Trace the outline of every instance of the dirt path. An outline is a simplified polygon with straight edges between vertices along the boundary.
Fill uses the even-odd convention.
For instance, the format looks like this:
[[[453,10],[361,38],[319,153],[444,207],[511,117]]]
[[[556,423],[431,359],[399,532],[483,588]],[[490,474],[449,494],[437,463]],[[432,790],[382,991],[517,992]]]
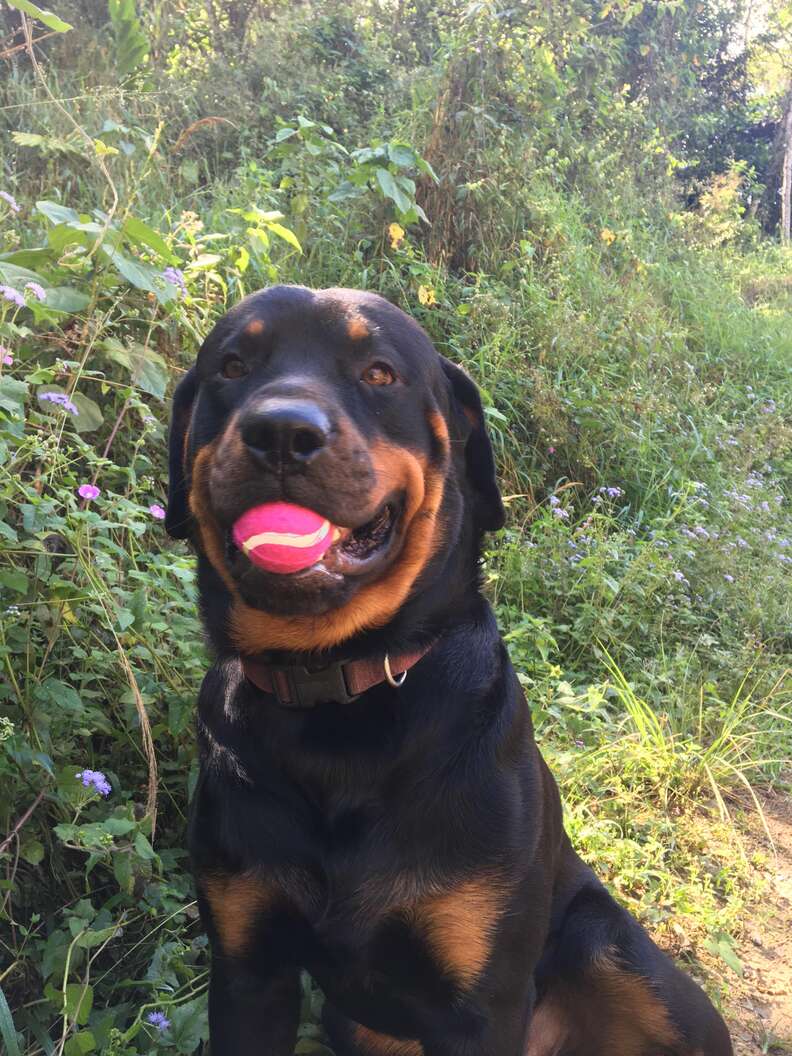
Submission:
[[[768,851],[766,838],[762,849],[768,857],[766,902],[758,907],[754,919],[748,923],[745,937],[738,952],[745,968],[745,976],[731,1002],[730,1022],[737,1056],[757,1056],[761,1054],[792,1054],[792,796],[781,793],[765,793],[761,798],[766,820],[776,846],[776,858]],[[750,827],[756,831],[756,815],[754,811]]]

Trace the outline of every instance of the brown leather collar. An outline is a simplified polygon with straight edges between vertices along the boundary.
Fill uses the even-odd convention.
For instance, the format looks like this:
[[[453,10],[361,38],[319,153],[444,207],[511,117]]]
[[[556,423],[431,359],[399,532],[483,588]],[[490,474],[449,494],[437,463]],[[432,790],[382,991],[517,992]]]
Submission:
[[[403,684],[408,671],[426,655],[433,646],[433,642],[422,648],[399,654],[336,662],[317,670],[298,665],[277,665],[249,657],[241,657],[243,672],[249,681],[265,693],[275,696],[279,705],[292,708],[308,708],[323,702],[347,703],[354,700],[367,690],[386,681],[396,688]]]

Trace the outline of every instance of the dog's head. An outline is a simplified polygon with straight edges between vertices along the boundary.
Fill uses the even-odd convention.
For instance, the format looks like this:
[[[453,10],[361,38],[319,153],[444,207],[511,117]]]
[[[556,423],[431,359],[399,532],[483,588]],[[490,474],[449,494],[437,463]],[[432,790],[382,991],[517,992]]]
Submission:
[[[503,510],[478,392],[469,377],[438,354],[417,322],[377,295],[344,289],[314,291],[301,287],[273,287],[248,296],[214,327],[175,394],[170,439],[170,489],[166,526],[172,537],[192,537],[202,560],[211,564],[219,588],[227,591],[229,639],[238,652],[252,654],[275,648],[303,652],[330,648],[364,631],[383,626],[447,564],[449,555],[465,538],[477,545],[483,532],[503,525]]]

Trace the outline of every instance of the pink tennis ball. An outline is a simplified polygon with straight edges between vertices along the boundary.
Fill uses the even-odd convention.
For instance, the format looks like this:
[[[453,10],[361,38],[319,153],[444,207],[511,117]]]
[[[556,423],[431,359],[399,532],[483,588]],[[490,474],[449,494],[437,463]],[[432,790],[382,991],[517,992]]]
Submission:
[[[307,568],[319,560],[333,542],[335,529],[330,522],[312,510],[288,503],[273,502],[251,508],[236,521],[232,529],[232,537],[235,544],[253,563],[269,572],[287,574]]]

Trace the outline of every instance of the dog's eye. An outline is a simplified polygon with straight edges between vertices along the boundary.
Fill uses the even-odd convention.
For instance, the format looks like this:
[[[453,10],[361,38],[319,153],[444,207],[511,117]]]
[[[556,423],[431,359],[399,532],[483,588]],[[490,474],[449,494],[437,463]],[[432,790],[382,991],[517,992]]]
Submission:
[[[248,368],[242,359],[237,356],[229,356],[223,362],[221,368],[221,373],[224,378],[232,380],[240,378],[248,373]]]
[[[381,386],[393,384],[396,380],[396,376],[389,366],[383,363],[376,363],[366,368],[361,377],[364,382],[373,386]]]

